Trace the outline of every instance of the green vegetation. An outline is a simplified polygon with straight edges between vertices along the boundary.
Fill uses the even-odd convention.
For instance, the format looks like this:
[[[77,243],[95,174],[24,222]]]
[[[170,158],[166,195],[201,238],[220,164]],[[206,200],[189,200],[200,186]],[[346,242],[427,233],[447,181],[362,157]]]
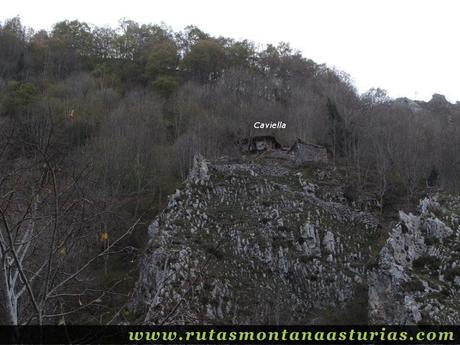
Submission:
[[[405,283],[404,288],[405,290],[410,291],[424,291],[425,288],[423,284],[419,279],[415,278],[414,278]]]
[[[416,270],[420,270],[426,268],[430,269],[431,270],[435,270],[439,269],[440,262],[438,258],[434,256],[421,256],[413,261],[413,268]]]
[[[360,284],[355,289],[354,294],[354,298],[343,307],[342,309],[332,308],[325,309],[321,314],[318,321],[322,324],[334,325],[335,324],[354,324],[354,325],[358,324],[363,325],[368,323],[368,289],[366,284]]]
[[[447,280],[453,282],[456,277],[460,277],[460,266],[457,266],[457,267],[449,269],[445,274],[446,281]]]

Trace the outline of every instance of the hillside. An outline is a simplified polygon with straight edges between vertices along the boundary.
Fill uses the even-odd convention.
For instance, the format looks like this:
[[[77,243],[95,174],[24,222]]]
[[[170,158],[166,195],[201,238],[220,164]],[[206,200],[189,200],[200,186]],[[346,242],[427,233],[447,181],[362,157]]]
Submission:
[[[407,246],[401,242],[385,251],[385,241],[398,232],[399,210],[409,217],[425,217],[416,212],[419,199],[439,197],[440,209],[457,212],[445,199],[455,200],[460,190],[460,104],[450,104],[443,95],[435,94],[430,102],[390,98],[385,90],[374,88],[359,94],[349,74],[312,60],[285,42],[261,45],[251,40],[212,35],[193,25],[176,31],[164,24],[140,23],[124,18],[117,27],[101,27],[77,20],[61,20],[45,31],[24,26],[18,16],[0,22],[0,270],[6,274],[0,274],[0,324],[104,324],[130,320],[142,322],[304,322],[321,323],[350,322],[399,318],[388,307],[405,293],[407,284],[418,287],[410,296],[415,313],[400,320],[439,320],[443,304],[455,306],[457,261],[455,241],[447,240],[420,247],[407,263],[386,254]],[[390,299],[383,299],[381,290],[371,290],[369,268],[379,262],[402,266],[403,280],[390,288]],[[289,150],[293,143],[309,143],[319,164],[300,167],[304,157],[292,162],[281,153],[249,154],[260,145],[251,141],[258,137],[271,137],[268,148]],[[434,218],[450,227],[456,237],[457,226],[436,213]],[[374,279],[394,281],[385,269]],[[425,275],[436,265],[442,265],[434,278]],[[420,301],[442,291],[433,304]],[[414,225],[414,233],[423,238],[423,226]],[[192,166],[197,151],[210,161],[200,160]],[[133,298],[132,293],[141,263],[140,278]],[[125,315],[125,302],[131,304],[131,315]]]
[[[450,228],[433,215],[427,213],[432,204],[427,198],[423,203],[423,218],[431,232],[423,234],[419,216],[401,214],[401,220],[388,235],[389,229],[382,227],[370,202],[348,201],[344,196],[344,179],[340,170],[329,165],[300,167],[286,161],[263,158],[246,157],[239,161],[230,161],[224,158],[211,163],[196,155],[193,168],[185,184],[172,195],[167,207],[149,226],[150,241],[141,266],[140,276],[131,305],[132,315],[136,322],[160,324],[175,323],[297,324],[302,323],[414,323],[422,320],[428,323],[456,323],[460,317],[453,312],[458,306],[457,298],[460,289],[457,265],[459,236],[458,221],[445,208],[442,215],[452,223]],[[434,263],[443,262],[442,269],[429,273],[434,277],[427,281],[421,276],[426,270],[422,262],[428,254]],[[401,259],[400,250],[404,250],[409,260]],[[402,239],[400,229],[409,229]],[[450,235],[448,243],[442,239]],[[450,278],[443,279],[447,271]]]

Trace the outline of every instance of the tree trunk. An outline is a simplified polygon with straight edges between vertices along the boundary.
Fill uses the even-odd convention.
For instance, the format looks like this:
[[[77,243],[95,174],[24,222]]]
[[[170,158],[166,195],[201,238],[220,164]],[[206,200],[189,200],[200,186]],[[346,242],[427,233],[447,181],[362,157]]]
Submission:
[[[4,264],[2,271],[2,273],[0,276],[0,325],[18,325],[17,314],[17,305],[15,296],[11,295],[12,291],[8,289],[6,268]]]

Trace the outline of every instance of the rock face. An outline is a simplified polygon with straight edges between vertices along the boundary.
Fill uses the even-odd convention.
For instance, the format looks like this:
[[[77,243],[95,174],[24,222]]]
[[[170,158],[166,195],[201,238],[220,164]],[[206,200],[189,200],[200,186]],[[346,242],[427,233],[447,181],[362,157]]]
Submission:
[[[440,94],[433,94],[431,99],[430,102],[431,103],[435,104],[439,104],[443,105],[450,104],[447,100],[445,96]]]
[[[354,197],[349,201],[344,195],[346,181],[337,169],[332,167],[300,167],[289,161],[270,158],[234,162],[224,159],[211,163],[198,154],[188,178],[180,189],[170,196],[167,208],[155,218],[149,228],[149,244],[140,268],[140,275],[130,306],[133,322],[151,324],[200,324],[204,323],[235,324],[263,324],[362,323],[367,322],[397,324],[427,323],[460,324],[460,239],[459,228],[460,198],[440,199],[428,198],[421,201],[417,214],[400,212],[398,223],[390,229],[381,228],[372,212],[372,203]]]
[[[141,266],[139,280],[132,299],[131,310],[137,322],[153,324],[166,323],[238,323],[242,324],[327,322],[327,317],[353,304],[366,285],[366,263],[370,258],[378,231],[377,222],[373,216],[336,201],[340,190],[330,194],[330,178],[325,194],[318,172],[270,159],[262,162],[209,163],[200,156],[195,156],[193,169],[183,187],[171,196],[167,207],[152,223],[149,229],[150,243]]]
[[[418,323],[433,324],[458,324],[460,320],[460,286],[458,282],[460,278],[460,236],[458,228],[459,221],[456,203],[447,207],[441,205],[437,200],[426,198],[420,202],[418,215],[400,213],[400,223],[392,229],[387,240],[378,257],[377,266],[369,275],[369,316],[371,322],[379,324],[414,324]]]

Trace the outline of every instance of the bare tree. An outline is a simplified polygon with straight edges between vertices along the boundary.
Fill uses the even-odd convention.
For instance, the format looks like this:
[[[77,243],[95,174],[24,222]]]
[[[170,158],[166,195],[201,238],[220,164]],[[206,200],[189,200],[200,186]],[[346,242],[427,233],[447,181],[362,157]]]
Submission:
[[[133,231],[139,220],[105,246],[102,251],[94,247],[97,225],[104,217],[105,210],[99,210],[83,191],[81,184],[88,174],[88,166],[69,175],[62,172],[54,159],[50,158],[50,150],[34,150],[36,159],[19,159],[11,163],[3,165],[0,173],[0,323],[11,325],[35,323],[43,324],[62,316],[73,314],[98,302],[109,291],[103,290],[96,295],[87,293],[85,298],[79,298],[78,307],[68,301],[70,297],[85,295],[85,274],[92,264],[112,251],[126,237]],[[94,298],[88,299],[91,294]]]

